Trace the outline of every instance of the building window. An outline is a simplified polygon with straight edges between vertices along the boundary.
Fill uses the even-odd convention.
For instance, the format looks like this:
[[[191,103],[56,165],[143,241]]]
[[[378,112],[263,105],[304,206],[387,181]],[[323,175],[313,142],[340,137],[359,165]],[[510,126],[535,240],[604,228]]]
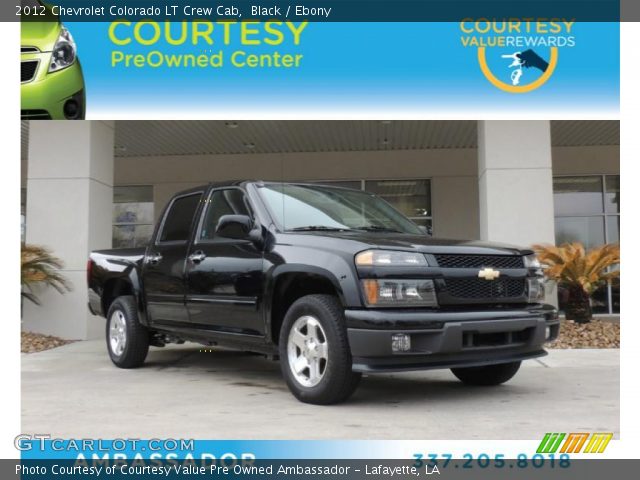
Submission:
[[[114,248],[121,248],[145,246],[151,238],[154,226],[153,186],[120,186],[114,188],[113,223],[112,243]]]
[[[420,179],[416,180],[363,180],[341,181],[328,181],[314,182],[328,185],[332,185],[364,190],[377,195],[388,202],[418,225],[424,228],[427,233],[431,235],[432,231],[431,190],[430,180],[426,179]]]
[[[592,175],[590,176],[566,176],[554,177],[554,199],[556,244],[578,241],[584,244],[587,249],[607,243],[619,243],[620,215],[620,175]],[[620,312],[619,287],[619,280],[610,285],[602,288],[593,294],[593,308],[595,313],[608,314]],[[568,293],[559,288],[559,306],[562,311]]]

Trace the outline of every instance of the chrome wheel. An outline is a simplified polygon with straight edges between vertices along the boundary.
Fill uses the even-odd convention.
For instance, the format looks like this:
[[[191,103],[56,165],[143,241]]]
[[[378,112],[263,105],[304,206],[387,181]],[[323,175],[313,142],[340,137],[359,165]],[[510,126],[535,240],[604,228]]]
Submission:
[[[321,381],[326,371],[328,363],[328,345],[326,335],[319,321],[311,316],[303,316],[296,320],[289,333],[287,344],[288,362],[294,378],[301,385],[307,387],[313,387]]]
[[[109,337],[110,348],[113,354],[120,357],[123,353],[126,346],[127,339],[126,332],[126,319],[122,311],[117,310],[112,313],[110,320]]]

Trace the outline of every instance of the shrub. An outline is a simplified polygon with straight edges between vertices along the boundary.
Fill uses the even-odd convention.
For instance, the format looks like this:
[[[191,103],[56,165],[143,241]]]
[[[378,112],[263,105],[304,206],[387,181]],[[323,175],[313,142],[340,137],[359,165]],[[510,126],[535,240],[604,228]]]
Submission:
[[[565,311],[566,318],[574,320],[579,323],[588,323],[592,318],[592,313],[590,299],[591,295],[598,289],[614,278],[619,277],[620,272],[619,268],[612,269],[609,267],[620,266],[620,244],[606,244],[587,251],[581,243],[575,242],[558,246],[548,245],[534,245],[533,248],[545,270],[545,274],[548,278],[557,282],[559,286],[567,288],[569,295]]]
[[[50,251],[44,247],[33,245],[22,244],[21,255],[21,296],[34,303],[40,306],[40,301],[35,292],[36,287],[44,286],[47,287],[52,287],[60,293],[64,293],[70,291],[71,287],[67,280],[59,271],[63,266],[62,261],[56,257],[52,255]]]

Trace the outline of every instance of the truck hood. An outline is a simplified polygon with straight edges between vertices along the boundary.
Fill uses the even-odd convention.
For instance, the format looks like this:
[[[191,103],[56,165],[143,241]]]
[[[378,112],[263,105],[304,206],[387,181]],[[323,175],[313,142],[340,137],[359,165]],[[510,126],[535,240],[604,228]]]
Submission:
[[[24,46],[35,47],[44,52],[48,52],[52,51],[59,36],[62,26],[56,19],[52,18],[52,21],[46,22],[21,22],[21,45]]]
[[[341,248],[350,249],[355,253],[367,248],[390,249],[394,250],[415,251],[426,253],[448,253],[514,255],[524,255],[534,253],[530,249],[499,243],[467,240],[436,238],[425,235],[419,235],[371,232],[346,231],[342,232],[307,232],[292,234],[285,234],[278,240],[288,243],[301,244],[322,249],[337,249]],[[289,237],[296,236],[295,240]]]

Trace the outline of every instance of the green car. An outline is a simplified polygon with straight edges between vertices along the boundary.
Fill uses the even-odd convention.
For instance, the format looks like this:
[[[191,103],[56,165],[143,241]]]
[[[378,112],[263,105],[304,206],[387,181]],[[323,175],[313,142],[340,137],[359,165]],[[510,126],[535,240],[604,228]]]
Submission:
[[[85,113],[85,90],[83,74],[76,52],[76,45],[69,31],[62,25],[57,17],[48,14],[50,21],[36,22],[30,21],[21,23],[21,119],[67,119],[71,120],[84,119]],[[47,6],[34,0],[34,4]]]

